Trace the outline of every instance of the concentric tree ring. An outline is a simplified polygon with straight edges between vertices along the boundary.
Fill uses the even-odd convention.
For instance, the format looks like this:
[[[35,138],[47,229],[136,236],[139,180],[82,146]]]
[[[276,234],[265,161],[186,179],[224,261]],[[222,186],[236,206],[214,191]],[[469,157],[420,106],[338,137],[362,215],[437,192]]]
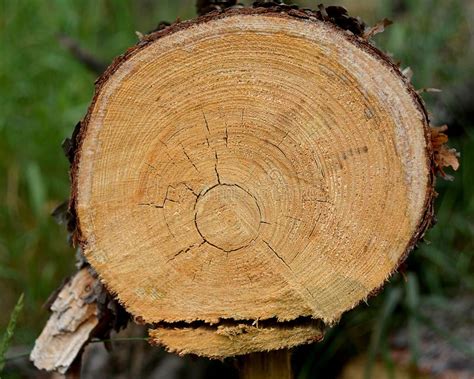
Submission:
[[[428,123],[421,103],[396,67],[367,43],[323,21],[301,19],[269,11],[246,10],[228,12],[174,27],[153,35],[115,62],[100,81],[80,136],[81,141],[73,171],[76,210],[81,241],[87,258],[107,285],[131,313],[149,323],[233,320],[294,320],[303,316],[331,323],[383,284],[413,245],[425,224],[425,213],[431,198],[430,146],[426,138]]]

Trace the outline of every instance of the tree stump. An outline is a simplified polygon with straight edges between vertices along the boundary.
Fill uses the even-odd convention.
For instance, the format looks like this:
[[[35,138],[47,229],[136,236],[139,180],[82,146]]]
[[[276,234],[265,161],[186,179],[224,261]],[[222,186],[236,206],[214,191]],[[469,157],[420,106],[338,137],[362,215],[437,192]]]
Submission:
[[[72,206],[77,218],[76,239],[109,290],[138,321],[155,325],[150,334],[152,341],[179,353],[192,353],[216,358],[295,346],[322,338],[321,328],[316,319],[332,325],[345,312],[378,290],[411,250],[431,220],[431,204],[433,192],[432,159],[428,121],[422,102],[398,68],[364,39],[324,19],[324,13],[258,8],[214,12],[196,20],[176,24],[150,35],[117,59],[97,82],[96,93],[77,137],[77,149],[72,170],[73,190]]]
[[[174,352],[217,358],[250,354],[243,375],[259,377],[264,367],[290,367],[287,353],[280,363],[252,353],[289,348],[322,339],[324,326],[336,323],[342,314],[375,293],[396,270],[431,224],[434,174],[448,164],[458,164],[452,151],[444,147],[445,135],[438,128],[433,138],[424,105],[401,70],[366,40],[384,26],[368,30],[340,7],[321,7],[319,11],[300,10],[287,6],[256,7],[211,12],[195,20],[177,23],[149,35],[117,59],[98,80],[92,103],[67,149],[71,159],[73,238],[110,292],[141,323],[151,324],[150,341]]]

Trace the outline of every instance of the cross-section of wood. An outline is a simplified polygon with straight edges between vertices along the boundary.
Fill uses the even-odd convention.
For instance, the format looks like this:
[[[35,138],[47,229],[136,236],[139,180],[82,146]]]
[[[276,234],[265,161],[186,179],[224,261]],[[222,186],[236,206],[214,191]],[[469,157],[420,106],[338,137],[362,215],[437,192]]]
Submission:
[[[160,327],[150,330],[150,338],[153,343],[165,346],[168,351],[177,353],[181,355],[190,354],[220,359],[231,356],[249,354],[257,352],[284,349],[318,341],[323,338],[323,332],[320,324],[308,322],[290,326],[285,323],[277,323],[272,326],[261,326],[244,324],[211,326],[204,326],[184,328]]]
[[[331,323],[379,288],[405,257],[423,233],[430,220],[432,192],[432,156],[427,118],[421,101],[395,65],[363,39],[315,17],[305,17],[267,10],[244,9],[212,14],[151,34],[115,62],[98,82],[96,94],[78,136],[79,145],[73,167],[73,205],[78,224],[76,235],[87,257],[109,289],[131,313],[148,323],[235,320],[275,320],[282,322],[305,316]],[[156,331],[158,339],[175,338],[179,332]]]

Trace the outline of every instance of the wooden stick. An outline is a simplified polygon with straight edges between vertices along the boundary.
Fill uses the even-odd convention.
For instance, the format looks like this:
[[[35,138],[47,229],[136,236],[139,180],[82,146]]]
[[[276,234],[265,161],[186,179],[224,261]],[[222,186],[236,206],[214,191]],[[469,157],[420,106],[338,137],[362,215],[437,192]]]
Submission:
[[[98,75],[102,74],[106,70],[107,64],[101,61],[90,52],[81,47],[79,43],[71,37],[64,35],[59,35],[58,38],[61,45],[71,53],[74,58],[75,58],[81,63],[89,70]]]
[[[291,351],[286,349],[284,350],[279,350],[267,352],[249,354],[241,357],[239,362],[240,376],[243,379],[289,379],[293,378],[291,363]]]

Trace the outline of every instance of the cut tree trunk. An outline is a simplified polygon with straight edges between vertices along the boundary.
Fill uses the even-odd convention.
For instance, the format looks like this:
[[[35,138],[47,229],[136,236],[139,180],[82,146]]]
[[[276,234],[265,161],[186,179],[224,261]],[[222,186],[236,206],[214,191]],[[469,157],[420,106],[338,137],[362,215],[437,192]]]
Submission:
[[[95,95],[87,114],[65,146],[71,162],[72,196],[69,207],[68,228],[110,293],[134,316],[136,322],[151,324],[150,343],[166,346],[169,351],[218,358],[248,354],[242,364],[244,377],[263,377],[262,373],[279,372],[282,378],[291,376],[288,348],[322,339],[324,326],[336,323],[342,314],[378,291],[432,224],[435,172],[444,175],[443,166],[457,168],[456,151],[446,148],[445,128],[430,128],[424,105],[408,80],[390,59],[367,40],[390,23],[387,19],[370,29],[339,7],[320,7],[319,11],[298,10],[294,7],[260,3],[252,8],[238,8],[212,12],[195,20],[177,23],[152,33],[114,61],[97,82]],[[36,365],[47,350],[42,342],[34,355]],[[257,354],[282,348],[282,353]],[[218,10],[234,2],[222,2]],[[56,368],[62,361],[52,360]]]
[[[72,173],[73,187],[72,207],[77,219],[75,238],[107,287],[138,321],[156,325],[150,339],[176,352],[221,357],[286,347],[321,339],[321,328],[313,327],[313,318],[332,325],[345,312],[378,290],[414,246],[430,222],[433,193],[432,158],[428,120],[422,102],[400,70],[364,39],[326,20],[328,12],[305,12],[292,9],[256,8],[214,12],[193,21],[176,24],[148,36],[113,63],[97,83],[96,94],[79,131]]]

